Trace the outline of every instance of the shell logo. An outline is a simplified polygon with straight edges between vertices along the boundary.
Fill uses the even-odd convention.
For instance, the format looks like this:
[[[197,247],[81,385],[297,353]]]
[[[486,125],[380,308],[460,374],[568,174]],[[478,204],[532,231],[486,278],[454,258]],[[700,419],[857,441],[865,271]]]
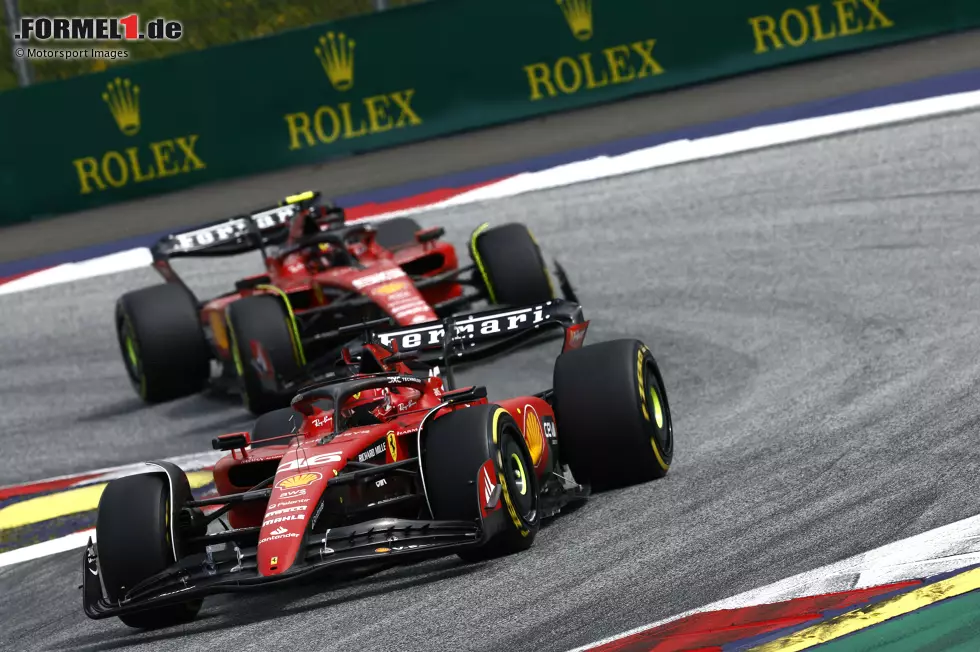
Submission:
[[[307,486],[323,478],[323,475],[317,472],[308,472],[290,476],[277,483],[276,487],[280,489],[289,489]]]
[[[532,460],[532,463],[536,466],[540,461],[544,446],[543,429],[540,418],[532,406],[525,405],[524,434]]]
[[[389,295],[394,293],[404,288],[406,283],[402,282],[393,282],[382,286],[376,289],[375,293],[383,295]]]

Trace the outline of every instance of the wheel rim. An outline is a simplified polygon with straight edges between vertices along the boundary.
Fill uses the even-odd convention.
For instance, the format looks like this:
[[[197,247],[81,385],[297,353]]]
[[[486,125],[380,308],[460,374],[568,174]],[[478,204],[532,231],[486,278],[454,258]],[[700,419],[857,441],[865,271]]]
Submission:
[[[645,384],[648,389],[646,398],[648,411],[653,417],[651,424],[653,426],[652,443],[663,455],[669,456],[672,451],[672,426],[669,412],[658,378],[648,365],[645,375]]]
[[[536,497],[533,488],[532,467],[524,451],[516,442],[514,433],[508,431],[503,443],[502,458],[502,468],[512,502],[521,519],[528,523],[533,522],[536,514]]]

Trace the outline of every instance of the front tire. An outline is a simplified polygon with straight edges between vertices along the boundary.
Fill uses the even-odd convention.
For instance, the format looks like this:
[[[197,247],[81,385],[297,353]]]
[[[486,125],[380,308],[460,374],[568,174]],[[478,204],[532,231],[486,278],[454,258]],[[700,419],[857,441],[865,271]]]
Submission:
[[[668,471],[673,457],[673,435],[671,415],[664,383],[658,365],[647,347],[638,340],[623,339],[600,343],[562,353],[556,361],[554,372],[554,405],[561,454],[578,482],[591,484],[596,491],[632,485],[664,477]]]
[[[145,288],[125,294],[117,301],[115,315],[117,337],[126,369],[134,388],[144,401],[151,403],[163,402],[194,394],[204,389],[210,377],[209,364],[211,353],[199,321],[197,305],[187,290],[175,284],[165,284]]]
[[[300,369],[287,315],[280,298],[269,295],[257,295],[243,298],[229,305],[227,311],[233,356],[242,387],[245,405],[254,414],[259,415],[288,405],[290,397],[285,397],[268,390],[263,386],[260,371],[254,358],[251,345],[253,341],[260,343],[269,358],[275,373],[290,376],[297,375]]]
[[[110,481],[104,490],[99,503],[96,530],[100,570],[108,599],[115,603],[137,584],[163,571],[176,562],[169,526],[170,498],[167,480],[160,474],[153,473],[128,476]],[[202,606],[203,600],[199,599],[183,603],[155,608],[119,616],[123,623],[133,628],[154,629],[184,623],[194,619]]]
[[[520,306],[548,301],[556,297],[546,264],[538,246],[529,230],[523,224],[511,223],[491,228],[481,227],[474,232],[471,239],[470,254],[481,276],[491,303],[512,306]]]
[[[433,518],[440,520],[475,520],[481,518],[479,499],[481,468],[487,460],[493,460],[497,474],[494,483],[500,486],[504,528],[483,546],[460,554],[467,561],[476,561],[514,553],[528,549],[532,544],[540,525],[539,510],[539,485],[527,446],[516,422],[510,414],[500,406],[491,404],[460,409],[437,419],[427,426],[424,435],[423,461],[427,494],[431,505]]]

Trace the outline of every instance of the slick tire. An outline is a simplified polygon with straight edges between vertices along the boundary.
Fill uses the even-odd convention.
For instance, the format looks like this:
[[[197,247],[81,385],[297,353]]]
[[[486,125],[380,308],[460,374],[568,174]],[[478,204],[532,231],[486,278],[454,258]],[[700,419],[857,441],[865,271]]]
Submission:
[[[296,432],[303,421],[303,416],[289,407],[274,410],[261,415],[256,421],[250,436],[251,449],[273,445],[287,445],[291,440],[283,436]]]
[[[623,339],[591,345],[561,354],[556,361],[553,380],[557,432],[561,456],[578,482],[590,485],[596,491],[634,485],[663,477],[668,472],[673,454],[673,435],[671,415],[663,378],[656,362],[648,348],[639,340]]]
[[[129,476],[109,481],[99,502],[96,530],[100,572],[110,602],[118,601],[127,591],[146,579],[161,572],[176,562],[168,522],[170,496],[166,477],[152,473]],[[155,629],[184,623],[194,619],[202,606],[203,600],[199,599],[184,603],[160,607],[119,616],[120,620],[130,627],[141,629]]]
[[[406,217],[398,217],[387,220],[376,225],[376,233],[375,240],[378,244],[387,249],[393,249],[415,243],[416,239],[415,235],[417,231],[421,230],[421,226],[413,219]]]
[[[290,397],[270,392],[264,388],[253,354],[251,342],[259,342],[268,356],[275,373],[285,376],[294,376],[300,371],[287,314],[282,302],[278,297],[267,295],[244,297],[230,304],[227,310],[232,352],[240,379],[245,406],[255,415],[260,415],[289,405]]]
[[[440,520],[475,520],[481,518],[480,498],[485,482],[480,476],[481,468],[487,460],[493,460],[496,472],[493,484],[501,486],[499,506],[505,525],[486,545],[459,554],[466,561],[477,561],[506,555],[529,549],[540,526],[539,485],[527,446],[517,424],[508,412],[499,406],[491,404],[460,409],[437,419],[427,426],[424,434],[422,459],[427,493],[434,518]]]
[[[547,301],[556,297],[543,255],[530,232],[523,224],[511,223],[495,227],[476,230],[471,239],[470,254],[481,276],[491,303],[500,305],[519,306]]]
[[[197,305],[188,291],[176,284],[164,284],[141,289],[125,294],[116,302],[115,323],[120,351],[130,379],[135,389],[144,401],[151,403],[163,402],[194,394],[204,389],[209,379],[211,354],[200,323]]]

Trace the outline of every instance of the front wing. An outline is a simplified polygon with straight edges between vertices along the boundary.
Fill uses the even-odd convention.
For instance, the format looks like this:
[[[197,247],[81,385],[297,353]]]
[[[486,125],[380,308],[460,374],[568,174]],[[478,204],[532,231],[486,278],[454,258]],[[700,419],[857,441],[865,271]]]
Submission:
[[[351,526],[331,529],[325,533],[307,533],[300,558],[284,573],[269,577],[258,575],[255,547],[242,549],[230,541],[225,550],[213,550],[216,546],[209,546],[209,551],[188,556],[161,573],[132,588],[118,604],[110,603],[103,592],[97,544],[89,541],[83,561],[83,608],[89,618],[100,619],[188,601],[215,594],[254,590],[288,583],[333,569],[344,567],[382,567],[452,554],[484,544],[489,539],[489,532],[477,521],[435,521],[383,518]]]

